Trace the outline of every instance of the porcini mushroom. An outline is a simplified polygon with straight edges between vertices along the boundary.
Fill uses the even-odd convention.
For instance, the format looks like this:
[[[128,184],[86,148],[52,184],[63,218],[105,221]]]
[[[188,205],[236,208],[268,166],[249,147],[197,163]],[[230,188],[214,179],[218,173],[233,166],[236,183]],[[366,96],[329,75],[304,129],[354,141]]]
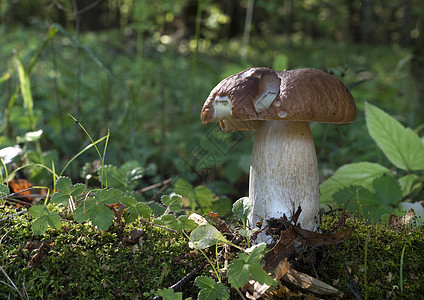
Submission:
[[[290,220],[300,205],[301,213],[297,223],[304,229],[315,231],[319,228],[319,180],[316,153],[309,122],[320,122],[338,124],[348,124],[353,122],[356,116],[356,107],[352,95],[340,80],[326,72],[314,69],[301,69],[285,71],[276,71],[269,68],[250,68],[223,80],[212,90],[201,111],[201,119],[203,123],[219,121],[222,129],[226,132],[241,130],[256,130],[250,168],[249,198],[253,205],[253,209],[247,220],[251,228],[255,228],[260,220],[265,227],[269,218],[280,218],[284,215]],[[263,231],[258,235],[256,242],[272,243],[272,238]]]

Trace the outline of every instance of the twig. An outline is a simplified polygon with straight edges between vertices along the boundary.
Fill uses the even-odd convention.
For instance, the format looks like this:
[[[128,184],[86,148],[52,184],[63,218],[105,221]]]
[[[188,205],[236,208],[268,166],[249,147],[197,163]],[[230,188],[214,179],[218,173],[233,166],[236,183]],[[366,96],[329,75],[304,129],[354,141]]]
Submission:
[[[139,219],[139,220],[144,223],[164,229],[173,233],[179,234],[177,233],[180,233],[176,230],[171,229],[157,224],[153,223],[150,222],[145,220],[142,218]]]
[[[30,187],[32,188],[28,188],[21,191],[17,192],[4,196],[0,197],[0,200],[6,198],[14,196],[27,191],[34,189],[35,188]]]
[[[16,216],[27,212],[29,211],[25,209],[25,210],[20,211],[17,213],[11,215],[4,218],[0,219],[0,222]]]
[[[163,181],[164,182],[157,183],[152,185],[136,191],[135,193],[138,194],[143,193],[156,188],[164,185],[166,186],[172,182],[172,178],[170,178]]]
[[[2,272],[10,283],[10,285],[7,283],[3,281],[0,281],[2,283],[8,286],[17,292],[21,299],[25,299],[25,298],[8,275],[4,270],[5,269],[1,266],[0,268]]]
[[[360,293],[359,289],[357,285],[353,279],[351,274],[349,270],[342,254],[337,244],[336,247],[336,248],[341,258],[349,277],[349,280],[351,284],[347,283],[346,284],[346,285],[355,297],[358,300],[363,300],[363,299]]]
[[[171,289],[176,290],[180,288],[186,284],[191,278],[199,272],[207,265],[207,261],[205,260],[186,275],[181,279],[169,288],[173,288]]]

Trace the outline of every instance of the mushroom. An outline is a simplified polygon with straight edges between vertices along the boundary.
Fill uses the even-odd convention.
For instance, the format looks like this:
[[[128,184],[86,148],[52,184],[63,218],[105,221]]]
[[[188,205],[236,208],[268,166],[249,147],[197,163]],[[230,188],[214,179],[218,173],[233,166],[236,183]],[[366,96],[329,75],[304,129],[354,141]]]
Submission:
[[[256,228],[259,220],[265,227],[269,219],[285,217],[291,219],[300,205],[301,213],[298,219],[298,225],[307,230],[317,231],[320,225],[319,208],[319,180],[316,153],[309,122],[318,122],[338,124],[348,124],[353,122],[356,116],[356,107],[353,97],[343,83],[335,77],[323,71],[314,69],[301,69],[285,71],[276,71],[270,68],[250,68],[223,80],[212,90],[201,111],[201,119],[203,123],[219,121],[223,131],[252,130],[256,131],[251,160],[249,184],[249,198],[253,205],[252,211],[248,218],[250,228]],[[273,242],[273,238],[263,231],[258,234],[256,242]]]

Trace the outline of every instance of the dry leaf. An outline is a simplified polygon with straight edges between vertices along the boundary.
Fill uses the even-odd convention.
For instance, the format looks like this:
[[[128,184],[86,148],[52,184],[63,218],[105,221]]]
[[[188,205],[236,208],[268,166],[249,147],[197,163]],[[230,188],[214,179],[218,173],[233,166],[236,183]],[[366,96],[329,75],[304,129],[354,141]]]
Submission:
[[[306,230],[301,228],[297,226],[292,226],[294,232],[304,240],[307,245],[314,247],[316,247],[328,244],[336,244],[344,241],[348,239],[351,235],[352,229],[350,228],[344,231],[331,234],[323,234]]]
[[[290,267],[290,263],[289,263],[287,258],[285,258],[284,261],[280,262],[280,263],[275,269],[272,277],[277,281],[281,279],[286,273],[289,269]]]
[[[415,211],[411,208],[405,215],[401,216],[397,216],[393,214],[390,215],[389,220],[389,224],[393,226],[406,225],[415,218]]]
[[[275,246],[264,256],[265,265],[265,269],[268,273],[273,270],[283,261],[291,256],[295,253],[294,245],[294,241],[296,237],[296,233],[294,231],[292,226],[290,228],[282,232],[279,240]]]
[[[341,294],[341,292],[335,288],[313,277],[295,270],[290,267],[282,278],[283,279],[311,292],[322,295],[332,295]]]

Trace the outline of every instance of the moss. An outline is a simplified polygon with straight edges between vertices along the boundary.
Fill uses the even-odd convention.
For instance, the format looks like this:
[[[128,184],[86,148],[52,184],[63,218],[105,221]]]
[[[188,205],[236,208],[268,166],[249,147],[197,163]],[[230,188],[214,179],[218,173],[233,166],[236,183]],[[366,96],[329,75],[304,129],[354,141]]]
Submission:
[[[347,295],[352,295],[346,285],[349,281],[349,277],[343,262],[343,258],[352,276],[360,289],[361,295],[369,299],[399,298],[404,299],[419,299],[424,292],[424,283],[419,279],[424,277],[424,256],[422,252],[424,248],[424,226],[413,229],[403,226],[393,227],[383,224],[369,225],[353,217],[348,217],[341,220],[340,215],[324,218],[321,229],[326,232],[335,232],[347,228],[354,228],[350,239],[338,245],[341,255],[338,252],[336,246],[324,246],[323,256],[317,266],[317,271],[323,280],[341,290]],[[401,281],[401,257],[404,249]]]
[[[2,267],[16,285],[21,289],[23,282],[30,298],[51,299],[63,298],[72,299],[113,299],[122,298],[129,299],[142,298],[143,293],[169,286],[176,282],[197,265],[199,259],[195,254],[190,260],[186,254],[190,252],[187,241],[180,236],[158,228],[147,225],[141,226],[130,225],[126,226],[113,226],[108,232],[101,232],[95,229],[91,225],[69,222],[64,225],[61,230],[49,230],[42,236],[33,236],[31,232],[31,221],[27,213],[2,222],[0,234],[3,238],[0,245],[0,252]],[[16,293],[4,284],[0,284],[0,298],[17,297]],[[133,243],[130,238],[130,232],[137,227],[145,232],[137,243]],[[30,249],[26,246],[28,242],[45,242],[40,249]],[[6,214],[10,215],[14,211],[4,208]]]

